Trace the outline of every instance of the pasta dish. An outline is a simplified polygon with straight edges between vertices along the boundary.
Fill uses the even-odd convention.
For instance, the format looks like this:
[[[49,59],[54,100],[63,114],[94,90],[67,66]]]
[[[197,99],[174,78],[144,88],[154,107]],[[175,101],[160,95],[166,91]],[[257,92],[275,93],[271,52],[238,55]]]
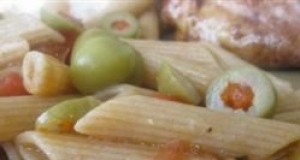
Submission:
[[[38,17],[23,13],[9,14],[1,13],[0,24],[0,142],[8,160],[170,160],[300,160],[300,91],[292,87],[290,83],[240,58],[219,46],[206,41],[192,42],[167,41],[159,40],[159,23],[153,0],[131,0],[116,3],[103,0],[107,8],[104,13],[89,8],[90,16],[76,14],[71,5],[51,3],[42,7]],[[84,10],[83,4],[74,2],[75,7],[80,4],[79,9]]]

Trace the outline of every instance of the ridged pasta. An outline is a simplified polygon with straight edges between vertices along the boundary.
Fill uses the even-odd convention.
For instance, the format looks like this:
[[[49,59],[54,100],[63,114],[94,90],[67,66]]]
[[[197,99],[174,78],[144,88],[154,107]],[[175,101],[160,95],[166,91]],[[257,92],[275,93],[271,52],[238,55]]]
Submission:
[[[203,108],[142,96],[130,96],[111,100],[103,104],[87,114],[86,116],[79,120],[74,129],[80,133],[101,138],[117,140],[124,139],[135,142],[142,142],[154,144],[160,143],[164,143],[173,139],[190,139],[197,146],[203,149],[208,149],[221,156],[238,156],[247,155],[252,160],[264,159],[276,157],[278,153],[284,152],[283,149],[299,141],[300,137],[300,126],[246,116],[227,114],[219,112],[213,112]]]
[[[36,118],[43,112],[51,106],[57,103],[71,98],[76,96],[67,96],[53,97],[45,98],[33,96],[16,96],[14,97],[0,97],[0,142],[6,142],[12,140],[15,136],[24,131],[33,129],[35,122]]]
[[[35,160],[43,158],[43,160],[70,160],[74,159],[91,160],[153,160],[159,151],[159,148],[142,145],[121,143],[117,143],[106,141],[101,141],[93,138],[80,135],[47,133],[42,133],[29,131],[24,133],[23,133],[16,138],[16,144],[25,160]],[[197,155],[191,155],[190,160],[217,160],[215,157],[208,154],[202,154]]]
[[[24,14],[9,16],[6,18],[0,21],[0,39],[3,39],[20,37],[28,41],[31,47],[32,46],[45,42],[50,41],[60,42],[64,42],[64,37],[57,32],[41,22],[41,21],[34,17],[30,15]]]

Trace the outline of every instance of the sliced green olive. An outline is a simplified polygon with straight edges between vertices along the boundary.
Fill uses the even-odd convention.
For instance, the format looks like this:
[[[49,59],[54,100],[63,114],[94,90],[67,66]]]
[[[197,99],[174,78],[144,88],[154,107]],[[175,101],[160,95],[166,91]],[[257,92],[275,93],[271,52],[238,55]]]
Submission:
[[[98,29],[91,29],[87,30],[80,34],[80,35],[76,40],[72,50],[72,60],[79,48],[80,48],[89,40],[97,37],[106,36],[115,37],[115,36],[107,31],[102,30]]]
[[[195,88],[190,81],[186,78],[179,72],[176,70],[171,66],[165,62],[164,62],[159,70],[158,74],[156,78],[158,91],[167,95],[173,96],[176,97],[185,102],[191,103],[196,105],[200,103],[201,99],[201,97]]]
[[[206,98],[206,106],[210,109],[214,110],[218,110],[228,112],[233,112],[243,114],[247,114],[252,116],[263,117],[271,117],[275,108],[276,104],[276,92],[271,82],[267,76],[261,71],[255,68],[251,67],[243,67],[245,68],[240,68],[229,71],[214,80],[209,87],[207,91]]]
[[[72,59],[70,69],[70,73],[73,83],[77,89],[83,93],[93,93],[104,88],[114,84],[123,83],[127,81],[133,74],[135,69],[136,57],[136,53],[133,47],[115,38],[109,37],[100,37],[94,38],[88,41],[80,48],[76,54],[75,58]]]
[[[135,62],[134,72],[131,78],[129,78],[128,83],[137,85],[141,85],[144,79],[145,73],[145,69],[144,62],[140,54],[137,53],[136,55]]]
[[[74,124],[78,121],[77,120],[83,116],[92,109],[99,105],[100,103],[101,102],[97,99],[93,97],[89,96],[86,97],[69,100],[62,102],[52,107],[39,116],[36,122],[36,129],[40,131],[61,132],[71,132],[73,129]]]
[[[110,13],[104,16],[101,20],[101,28],[119,37],[130,38],[138,38],[140,35],[140,28],[138,20],[135,17],[135,16],[127,12],[113,12],[115,13]]]
[[[53,28],[60,31],[61,30],[74,30],[78,32],[81,32],[82,30],[82,28],[80,24],[75,22],[75,20],[71,20],[71,19],[66,17],[61,14],[57,13],[58,12],[51,9],[46,8],[48,7],[42,7],[40,11],[41,20],[48,25]]]

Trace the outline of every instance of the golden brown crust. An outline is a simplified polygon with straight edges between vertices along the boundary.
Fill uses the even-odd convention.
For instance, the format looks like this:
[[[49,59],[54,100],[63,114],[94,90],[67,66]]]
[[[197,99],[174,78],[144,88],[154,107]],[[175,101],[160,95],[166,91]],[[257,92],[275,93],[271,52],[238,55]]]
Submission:
[[[175,36],[177,40],[206,40],[222,46],[249,61],[266,68],[277,68],[300,67],[300,5],[300,0],[293,0],[289,1],[283,0],[228,0],[164,0],[162,12],[162,20],[168,25],[173,25],[177,28]]]

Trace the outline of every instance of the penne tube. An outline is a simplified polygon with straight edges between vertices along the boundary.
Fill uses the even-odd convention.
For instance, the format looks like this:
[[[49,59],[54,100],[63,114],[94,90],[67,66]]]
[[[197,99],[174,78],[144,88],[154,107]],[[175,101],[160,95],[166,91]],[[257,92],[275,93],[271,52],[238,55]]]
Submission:
[[[131,160],[155,160],[155,156],[159,153],[159,148],[155,147],[150,147],[145,145],[139,144],[117,143],[105,141],[101,141],[93,138],[87,137],[80,135],[45,133],[41,133],[32,131],[28,131],[23,133],[17,137],[15,141],[20,153],[25,160],[69,160],[73,159],[96,160],[102,159],[105,160],[122,160],[126,159]],[[212,155],[203,153],[198,155],[190,155],[189,159],[194,160],[224,160],[222,159],[218,159]]]
[[[300,108],[298,103],[298,109],[294,111],[285,112],[281,113],[276,113],[273,118],[280,121],[283,121],[296,124],[300,125]]]
[[[281,78],[288,81],[292,84],[293,88],[298,89],[300,89],[300,85],[299,80],[300,82],[300,76],[299,71],[271,71],[271,73],[277,77]]]
[[[54,58],[49,55],[44,54],[40,52],[34,51],[30,51],[24,58],[23,62],[22,71],[24,82],[24,86],[28,92],[35,95],[44,96],[49,96],[65,94],[70,93],[75,90],[71,81],[69,73],[69,69],[67,65]]]
[[[298,90],[290,94],[287,97],[283,102],[282,100],[280,105],[284,107],[281,107],[277,108],[276,112],[273,118],[277,120],[284,121],[292,123],[299,124],[300,126],[300,90]]]
[[[11,142],[4,142],[6,143],[2,143],[1,146],[4,150],[6,154],[7,160],[22,160],[22,159],[15,145]]]
[[[34,46],[48,41],[63,42],[64,42],[64,37],[34,17],[24,14],[20,14],[22,15],[18,15],[10,16],[0,21],[0,39],[3,39],[20,37],[26,40],[30,45],[30,46]]]
[[[23,58],[28,51],[29,53],[29,44],[24,40],[20,38],[14,38],[12,39],[0,40],[0,69],[2,68],[16,64],[21,63]]]
[[[220,75],[226,71],[234,68],[238,68],[244,66],[250,66],[255,67],[235,56],[229,52],[217,46],[204,42],[188,42],[190,43],[182,42],[170,42],[152,41],[130,40],[124,40],[128,43],[134,47],[141,55],[145,64],[145,71],[146,73],[145,84],[150,87],[155,88],[155,78],[157,74],[159,66],[161,65],[162,61],[166,61],[175,68],[179,71],[192,82],[202,96],[204,96],[208,87],[213,80]],[[278,108],[284,108],[288,106],[283,105],[284,101],[288,101],[290,99],[289,95],[294,92],[294,90],[289,82],[285,81],[274,76],[266,72],[267,76],[269,77],[275,88],[277,92],[277,96]]]
[[[300,127],[296,125],[246,116],[236,115],[227,113],[215,112],[199,107],[142,96],[131,96],[111,100],[94,109],[76,123],[75,130],[80,133],[102,139],[125,140],[136,143],[140,142],[152,144],[158,144],[165,143],[173,139],[190,139],[194,144],[196,149],[204,149],[220,156],[230,156],[234,157],[247,156],[250,160],[269,159],[274,159],[277,155],[291,151],[288,149],[300,140]]]
[[[159,93],[153,90],[143,88],[128,84],[118,84],[120,85],[115,85],[104,89],[94,94],[95,97],[100,100],[105,101],[109,100],[113,98],[121,97],[135,95],[139,95],[150,96],[154,97],[161,93]]]
[[[34,128],[35,121],[38,116],[51,106],[55,105],[59,102],[72,98],[77,97],[74,95],[70,96],[63,96],[57,97],[45,98],[34,96],[22,96],[8,97],[10,98],[4,97],[0,97],[0,142],[6,142],[11,140],[17,135],[22,132],[26,130],[30,130]]]
[[[156,82],[155,78],[159,69],[160,65],[165,61],[171,65],[177,70],[182,73],[182,75],[190,79],[190,80],[194,85],[202,96],[205,95],[206,89],[213,79],[219,75],[224,71],[222,67],[216,63],[215,59],[212,55],[209,50],[208,50],[198,43],[172,42],[148,41],[130,40],[126,40],[129,44],[133,46],[141,55],[145,64],[145,69],[146,75],[144,84],[152,88],[156,87],[155,81]]]
[[[144,13],[139,17],[139,21],[141,28],[141,38],[146,39],[159,39],[159,30],[160,30],[159,26],[159,22],[157,13],[154,7],[148,11]]]
[[[277,108],[276,112],[280,114],[280,113],[289,112],[295,111],[300,109],[300,90],[298,90],[296,91],[291,93],[287,96],[288,98],[283,101],[282,100],[280,106],[284,106],[285,107]]]

